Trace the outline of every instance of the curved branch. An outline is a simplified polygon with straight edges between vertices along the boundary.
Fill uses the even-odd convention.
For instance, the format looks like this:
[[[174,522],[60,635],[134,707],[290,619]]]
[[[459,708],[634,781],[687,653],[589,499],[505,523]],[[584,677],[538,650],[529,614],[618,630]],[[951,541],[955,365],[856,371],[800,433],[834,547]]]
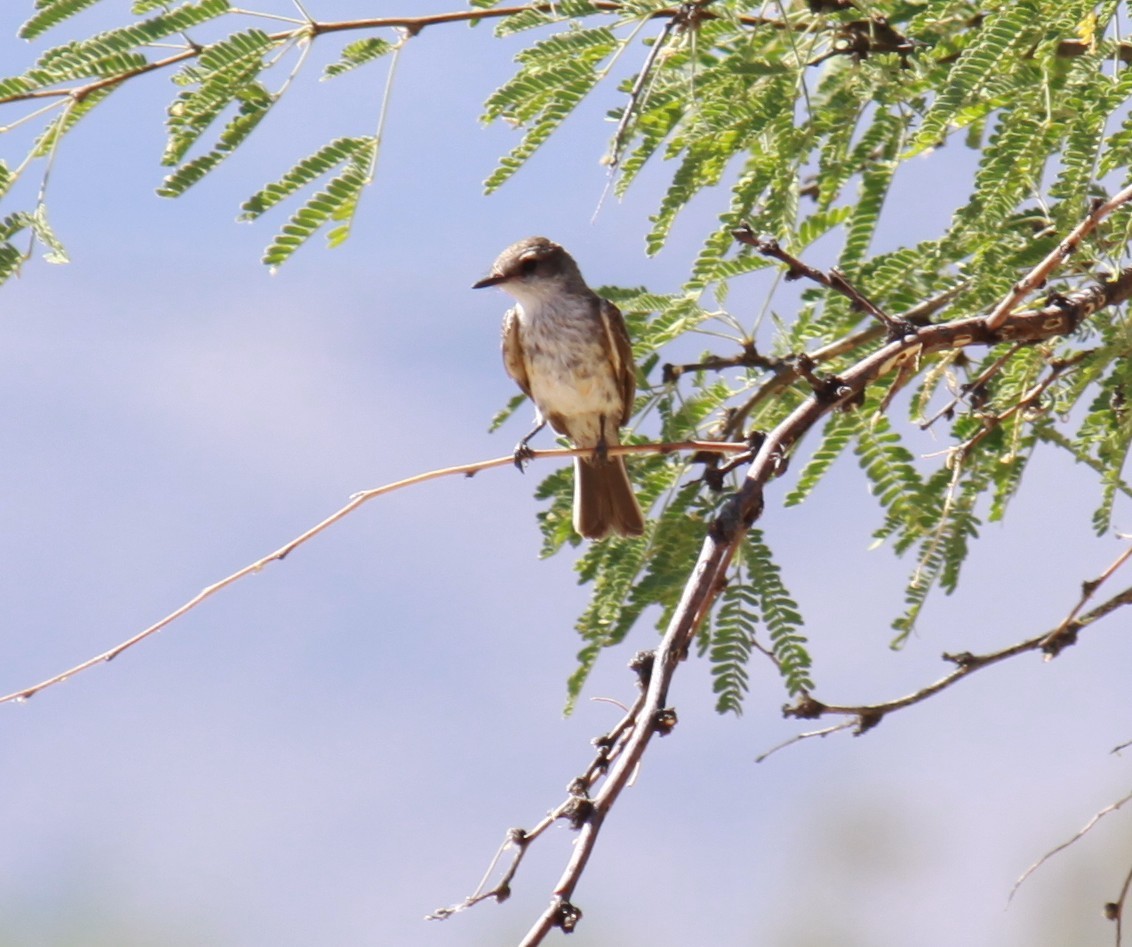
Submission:
[[[34,685],[0,696],[0,703],[24,702],[42,690],[65,681],[95,665],[106,662],[161,630],[218,592],[245,577],[260,571],[271,562],[282,560],[291,552],[351,513],[368,501],[395,491],[432,480],[460,474],[470,477],[483,470],[511,465],[515,461],[512,455],[433,470],[354,494],[346,505],[274,551],[202,590],[168,615],[124,641],[101,653]],[[739,453],[750,450],[749,445],[723,442],[687,441],[683,442],[634,444],[608,448],[608,454],[613,455],[685,451]],[[558,448],[531,452],[531,459],[559,458],[589,455],[593,449]]]
[[[1026,869],[1016,881],[1007,900],[1011,901],[1020,887],[1029,877],[1035,871],[1055,855],[1068,848],[1085,835],[1105,816],[1119,809],[1132,800],[1132,792],[1095,813],[1085,825],[1073,836],[1044,854]]]
[[[858,705],[840,705],[828,704],[808,695],[783,708],[783,716],[805,719],[815,719],[830,715],[857,717],[855,733],[859,735],[876,726],[888,714],[917,704],[937,694],[978,670],[1024,653],[1042,651],[1048,660],[1058,655],[1063,649],[1076,643],[1079,631],[1121,607],[1132,604],[1132,587],[1129,587],[1083,615],[1067,619],[1055,628],[999,650],[981,655],[964,652],[955,654],[945,653],[943,659],[956,665],[954,670],[913,693],[881,703]]]
[[[269,34],[271,40],[278,43],[295,40],[312,39],[319,35],[348,31],[390,28],[403,30],[410,36],[415,36],[430,26],[510,17],[529,12],[554,12],[554,3],[532,3],[522,5],[421,15],[366,18],[341,21],[320,22],[312,20],[292,29]],[[13,103],[49,97],[70,97],[79,101],[100,90],[115,87],[126,81],[200,56],[209,47],[193,45],[177,53],[132,69],[101,77],[83,85],[57,89],[40,89],[0,96],[0,106]],[[744,25],[800,29],[799,25],[791,26],[781,21],[750,15],[737,17]],[[680,5],[650,11],[646,18],[680,18],[686,15]],[[612,0],[595,0],[593,5],[599,13],[617,13],[623,11],[623,4]],[[232,14],[256,16],[254,11],[232,10]],[[705,11],[701,15],[710,19],[715,16]]]

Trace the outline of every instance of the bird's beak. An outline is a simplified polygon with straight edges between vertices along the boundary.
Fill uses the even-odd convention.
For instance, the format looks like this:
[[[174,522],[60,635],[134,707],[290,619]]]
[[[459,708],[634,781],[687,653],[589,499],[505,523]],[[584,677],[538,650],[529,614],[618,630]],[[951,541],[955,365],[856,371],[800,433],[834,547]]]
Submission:
[[[472,288],[477,289],[493,286],[505,281],[507,277],[501,274],[495,273],[473,284]]]

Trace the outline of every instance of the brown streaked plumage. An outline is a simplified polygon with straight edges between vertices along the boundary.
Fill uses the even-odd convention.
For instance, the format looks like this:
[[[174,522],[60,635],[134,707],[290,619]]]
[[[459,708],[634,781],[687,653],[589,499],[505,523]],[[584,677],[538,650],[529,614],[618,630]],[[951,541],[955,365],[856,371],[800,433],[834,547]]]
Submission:
[[[631,416],[635,391],[635,370],[630,342],[621,313],[612,303],[596,295],[586,284],[573,258],[560,246],[544,237],[527,237],[504,250],[496,260],[490,276],[474,284],[474,288],[498,285],[516,299],[516,304],[504,317],[502,333],[503,359],[507,372],[537,406],[538,426],[515,449],[519,462],[530,438],[546,423],[580,448],[594,448],[593,456],[576,459],[573,523],[577,532],[586,538],[599,539],[611,532],[630,537],[644,533],[644,518],[632,490],[623,458],[606,456],[606,448],[620,444],[619,430]]]

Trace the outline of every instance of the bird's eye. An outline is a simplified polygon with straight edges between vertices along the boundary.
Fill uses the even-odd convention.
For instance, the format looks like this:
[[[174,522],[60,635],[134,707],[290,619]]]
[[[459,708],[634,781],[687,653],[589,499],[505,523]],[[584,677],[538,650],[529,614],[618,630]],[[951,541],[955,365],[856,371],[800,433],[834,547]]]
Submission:
[[[531,257],[522,260],[520,264],[520,272],[524,275],[530,275],[537,269],[538,263],[538,259]]]

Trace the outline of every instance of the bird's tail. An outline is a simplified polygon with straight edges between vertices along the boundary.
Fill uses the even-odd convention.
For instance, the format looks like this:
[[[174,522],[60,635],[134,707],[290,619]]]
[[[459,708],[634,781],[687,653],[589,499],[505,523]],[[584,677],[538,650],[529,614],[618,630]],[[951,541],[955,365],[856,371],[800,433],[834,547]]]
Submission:
[[[582,536],[589,539],[601,539],[611,532],[624,536],[640,536],[645,530],[644,517],[633,491],[623,458],[619,456],[606,458],[596,457],[575,457],[575,486],[573,516],[574,529]]]

